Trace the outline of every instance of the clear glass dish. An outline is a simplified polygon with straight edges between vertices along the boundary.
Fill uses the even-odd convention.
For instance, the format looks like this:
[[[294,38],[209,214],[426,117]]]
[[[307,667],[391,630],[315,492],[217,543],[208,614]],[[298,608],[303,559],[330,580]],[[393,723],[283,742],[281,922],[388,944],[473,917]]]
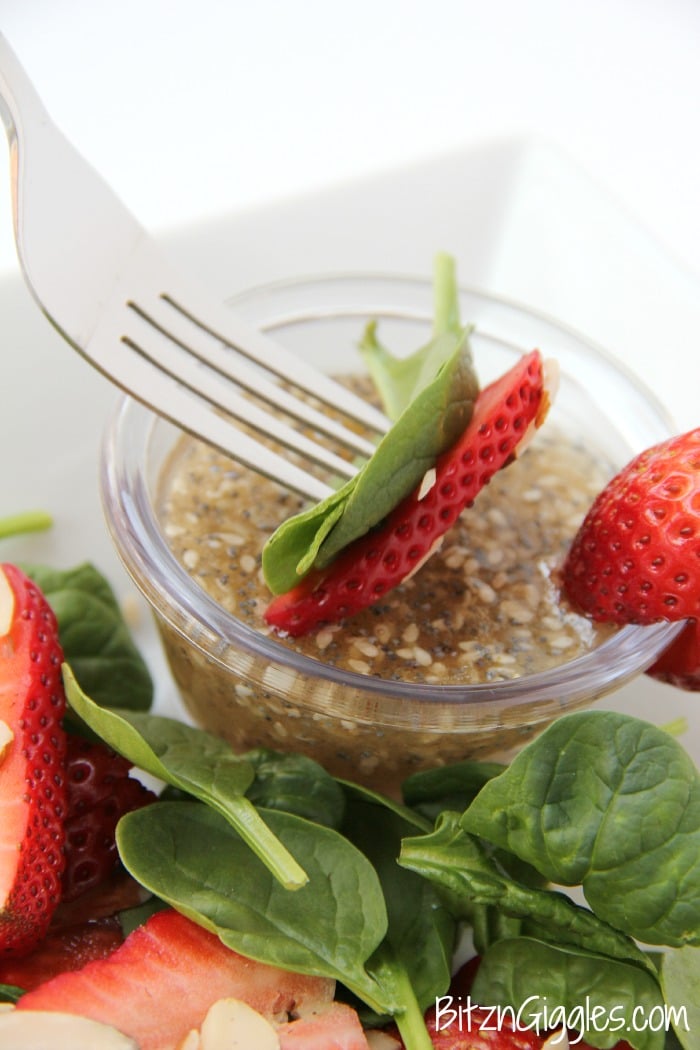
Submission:
[[[194,721],[229,740],[237,750],[261,746],[308,752],[334,772],[396,794],[402,778],[418,769],[466,758],[506,755],[563,712],[587,706],[643,671],[670,642],[680,627],[668,624],[622,628],[589,653],[546,671],[494,683],[467,685],[437,685],[392,680],[346,671],[295,651],[238,620],[206,593],[171,553],[157,513],[159,478],[179,432],[131,399],[124,398],[110,422],[103,445],[101,481],[105,515],[114,544],[131,577],[152,606],[174,677]],[[670,435],[674,426],[653,395],[625,368],[572,330],[520,306],[472,289],[461,291],[462,318],[476,325],[472,343],[482,385],[507,369],[521,353],[537,347],[560,363],[561,384],[550,418],[619,468],[636,452]],[[355,348],[366,320],[377,318],[384,344],[412,351],[429,337],[432,314],[431,284],[414,278],[344,275],[279,283],[250,291],[230,300],[236,311],[327,371],[346,372],[362,368]]]

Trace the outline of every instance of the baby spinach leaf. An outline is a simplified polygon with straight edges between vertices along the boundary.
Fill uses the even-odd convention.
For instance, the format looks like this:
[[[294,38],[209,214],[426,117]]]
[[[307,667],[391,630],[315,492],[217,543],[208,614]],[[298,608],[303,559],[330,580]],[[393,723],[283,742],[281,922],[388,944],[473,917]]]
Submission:
[[[578,949],[553,947],[531,938],[498,941],[488,949],[481,961],[471,992],[472,1001],[508,1007],[520,1012],[519,1024],[536,1027],[539,1018],[540,1031],[544,1028],[544,1009],[553,1029],[560,1027],[566,1018],[592,1047],[613,1048],[622,1037],[636,1050],[664,1050],[664,1032],[651,1030],[635,1031],[642,1018],[656,1017],[664,1005],[658,983],[652,975],[635,966]]]
[[[642,942],[667,945],[700,944],[700,778],[691,760],[673,737],[645,721],[613,712],[591,711],[563,716],[523,749],[507,769],[484,786],[461,819],[464,829],[488,840],[526,860],[554,882],[566,885],[581,884],[590,906],[599,917]]]
[[[577,946],[623,961],[633,963],[655,973],[654,966],[632,940],[560,892],[538,888],[518,882],[499,865],[495,856],[489,856],[483,845],[461,827],[459,813],[444,813],[438,821],[435,830],[427,835],[404,839],[399,860],[401,865],[429,879],[442,890],[453,914],[458,918],[481,922],[494,920],[492,914],[484,916],[482,909],[486,906],[502,916],[535,924],[547,939],[563,945]],[[493,937],[493,931],[485,938],[485,930],[481,932],[479,948],[484,949]],[[495,929],[499,936],[514,929],[507,923]]]
[[[503,771],[505,767],[502,763],[466,760],[461,762],[431,769],[426,769],[411,775],[402,783],[402,794],[406,803],[434,820],[443,810],[462,811],[470,804],[487,781]]]
[[[403,836],[414,829],[388,808],[353,797],[348,805],[342,831],[369,859],[377,872],[384,893],[388,916],[388,930],[382,951],[384,968],[404,973],[422,1010],[432,1004],[437,996],[444,993],[450,982],[452,953],[454,949],[456,924],[428,881],[399,866],[397,862]]]
[[[393,813],[398,820],[405,822],[407,827],[421,831],[429,831],[432,825],[426,818],[410,807],[367,786],[343,779],[338,777],[337,782],[341,786],[349,800],[368,803],[386,809]]]
[[[24,993],[25,990],[14,985],[0,984],[0,1002],[8,1002],[13,1003],[17,1002]]]
[[[153,683],[147,667],[132,638],[110,585],[93,565],[86,563],[69,570],[56,570],[42,565],[24,565],[24,570],[41,588],[57,618],[61,645],[65,655],[82,687],[101,706],[143,710],[150,709],[153,696]]]
[[[342,982],[374,1010],[393,1014],[401,1007],[366,970],[365,965],[383,939],[387,928],[386,909],[378,878],[370,862],[339,833],[288,813],[268,811],[264,815],[274,834],[306,868],[309,882],[293,894],[284,889],[256,857],[251,855],[238,833],[217,813],[198,803],[162,803],[127,814],[117,826],[117,842],[121,859],[133,876],[153,893],[216,934],[229,947],[250,958],[301,973],[330,977]]]
[[[341,787],[331,775],[318,763],[309,757],[299,754],[285,754],[268,749],[257,749],[246,753],[245,757],[254,769],[254,778],[246,793],[252,803],[265,808],[283,810],[330,827],[340,827],[345,809],[345,798]]]
[[[660,973],[662,989],[666,1003],[673,1016],[671,1018],[676,1035],[684,1050],[696,1050],[700,1034],[700,950],[693,947],[684,947],[667,951],[662,957]]]
[[[64,665],[63,676],[69,705],[99,737],[142,770],[202,801],[215,810],[236,829],[249,847],[287,888],[298,888],[307,880],[304,871],[273,834],[245,793],[254,780],[254,769],[250,762],[235,754],[227,743],[218,737],[175,720],[139,712],[112,711],[99,707],[82,692],[69,666]]]
[[[269,539],[263,551],[262,562],[267,584],[275,595],[288,591],[313,567],[323,568],[346,546],[379,522],[404,498],[417,487],[440,453],[454,443],[469,422],[478,391],[478,381],[474,372],[468,338],[469,330],[460,326],[456,317],[457,296],[453,262],[444,258],[436,270],[436,299],[442,304],[433,339],[415,355],[410,368],[410,379],[399,399],[402,411],[371,457],[361,468],[356,476],[319,504],[285,521]],[[444,307],[444,298],[455,306]],[[413,396],[407,404],[408,388]]]

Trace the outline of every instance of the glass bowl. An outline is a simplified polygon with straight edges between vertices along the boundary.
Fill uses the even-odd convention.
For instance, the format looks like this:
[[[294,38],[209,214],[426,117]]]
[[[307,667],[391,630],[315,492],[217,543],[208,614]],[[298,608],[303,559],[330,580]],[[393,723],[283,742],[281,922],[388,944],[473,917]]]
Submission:
[[[159,480],[180,432],[131,399],[124,398],[110,422],[103,445],[101,479],[103,502],[109,530],[125,567],[152,607],[175,680],[194,722],[229,740],[236,750],[265,747],[309,753],[335,773],[396,795],[403,778],[419,769],[467,758],[505,757],[559,715],[590,704],[643,671],[672,640],[680,626],[667,624],[618,629],[593,650],[548,670],[499,681],[465,685],[401,681],[344,670],[289,648],[274,636],[258,631],[225,610],[172,555],[158,514]],[[461,291],[461,318],[476,325],[471,344],[482,386],[511,366],[521,353],[536,347],[559,362],[562,379],[550,418],[616,470],[640,450],[668,437],[674,429],[663,408],[635,377],[611,357],[555,321],[492,295],[466,289]],[[393,349],[413,350],[430,336],[433,292],[427,280],[400,277],[344,275],[277,283],[239,295],[229,302],[238,313],[326,371],[341,373],[362,370],[356,345],[367,319],[378,319],[381,340]]]

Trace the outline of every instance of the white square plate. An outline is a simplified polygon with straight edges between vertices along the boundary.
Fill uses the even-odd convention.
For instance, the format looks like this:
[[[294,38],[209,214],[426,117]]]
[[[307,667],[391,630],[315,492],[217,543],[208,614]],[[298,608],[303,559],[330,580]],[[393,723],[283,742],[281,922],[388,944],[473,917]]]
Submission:
[[[629,215],[551,144],[522,141],[489,142],[407,168],[333,187],[244,214],[230,214],[163,238],[181,264],[198,273],[222,298],[249,285],[308,273],[366,270],[429,275],[435,251],[447,250],[457,257],[461,282],[501,293],[554,316],[614,353],[650,386],[676,419],[679,431],[698,425],[697,394],[700,371],[694,346],[700,327],[700,288]],[[6,362],[1,432],[4,454],[2,514],[39,506],[55,515],[52,532],[2,542],[1,560],[36,560],[64,567],[91,559],[110,577],[121,597],[134,593],[109,544],[98,498],[98,450],[103,424],[115,397],[113,389],[66,346],[41,315],[17,275],[0,282],[0,306]],[[604,704],[664,723],[683,716],[689,724],[683,743],[700,757],[700,721],[695,697],[642,678],[606,700]],[[181,711],[145,610],[138,631],[158,682],[158,708]]]

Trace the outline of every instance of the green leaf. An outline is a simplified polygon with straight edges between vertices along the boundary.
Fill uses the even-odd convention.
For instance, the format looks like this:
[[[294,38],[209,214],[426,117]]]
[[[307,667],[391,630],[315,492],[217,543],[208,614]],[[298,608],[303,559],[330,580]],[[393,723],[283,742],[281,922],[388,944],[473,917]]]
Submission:
[[[429,344],[417,352],[411,365],[410,381],[405,384],[413,395],[388,433],[383,437],[372,456],[352,479],[320,503],[284,522],[269,539],[263,551],[262,562],[267,584],[274,594],[288,592],[312,567],[323,568],[346,546],[385,518],[387,514],[417,487],[440,453],[454,443],[463,431],[471,417],[478,390],[468,339],[469,330],[455,323],[452,310],[443,310],[449,318],[449,327],[441,326]],[[438,280],[450,282],[450,293],[435,291],[438,297],[453,293],[453,267],[442,262],[437,271]],[[403,404],[406,396],[405,389],[398,400]]]
[[[697,1050],[700,1033],[700,950],[693,947],[684,947],[666,952],[662,958],[660,975],[662,988],[667,1006],[673,1013],[673,1027],[677,1037],[684,1050]]]
[[[0,983],[0,1002],[8,1002],[13,1003],[17,1002],[24,993],[25,990],[19,987]]]
[[[146,710],[152,705],[153,683],[147,667],[132,638],[110,585],[93,565],[86,563],[69,570],[58,570],[38,565],[24,565],[23,570],[40,586],[58,620],[59,637],[66,661],[70,663],[81,686],[101,706],[126,708],[132,710]]]
[[[462,811],[468,807],[487,781],[503,771],[505,766],[500,763],[465,760],[461,762],[420,771],[407,778],[402,785],[402,792],[405,802],[433,820],[444,810]]]
[[[521,1010],[520,1024],[535,1027],[539,1016],[540,1032],[545,1027],[560,1028],[564,1019],[592,1046],[609,1050],[623,1037],[637,1050],[663,1050],[665,1039],[664,1031],[634,1031],[634,1027],[641,1027],[642,1019],[658,1018],[658,1010],[663,1008],[662,996],[655,978],[637,967],[578,949],[555,948],[531,938],[516,938],[496,942],[482,958],[471,992],[472,1001]],[[550,1024],[544,1025],[545,1011]]]
[[[307,884],[291,895],[248,850],[238,834],[217,813],[198,803],[162,803],[134,811],[122,818],[116,832],[121,859],[134,878],[159,897],[219,936],[223,943],[247,957],[296,972],[333,978],[342,982],[374,1009],[392,1014],[401,1008],[366,971],[365,964],[384,938],[387,927],[386,911],[379,881],[369,861],[339,833],[286,813],[270,811],[264,815],[272,830],[293,856],[303,862],[309,877]]]
[[[371,861],[378,875],[387,905],[388,923],[386,942],[382,949],[383,965],[391,970],[403,972],[422,1011],[432,1004],[437,996],[443,994],[449,985],[456,930],[455,923],[429,882],[397,865],[402,836],[414,829],[390,809],[355,797],[349,803],[342,831]]]
[[[329,827],[340,827],[345,809],[345,798],[341,787],[331,775],[318,763],[306,755],[281,753],[268,749],[257,749],[246,753],[245,758],[253,765],[254,779],[247,791],[247,797],[257,806],[289,812]]]
[[[521,751],[505,772],[486,783],[462,818],[463,827],[526,860],[553,882],[568,885],[582,884],[587,901],[598,916],[641,942],[674,946],[700,943],[700,779],[692,761],[674,738],[647,722],[612,712],[592,711],[563,716]]]
[[[483,908],[489,907],[488,922],[499,916],[534,924],[546,939],[564,945],[585,948],[621,961],[633,963],[654,973],[653,964],[633,940],[560,892],[539,888],[519,882],[500,865],[496,856],[490,856],[480,842],[461,827],[459,813],[443,813],[432,833],[403,840],[399,864],[430,880],[441,889],[455,918],[484,921]],[[514,928],[506,923],[494,928],[500,937]],[[494,939],[493,929],[478,947],[482,951]]]
[[[222,739],[173,719],[138,712],[112,711],[100,707],[84,694],[68,666],[64,666],[63,677],[69,705],[100,738],[142,770],[200,800],[217,812],[237,830],[248,846],[287,888],[297,888],[305,883],[306,875],[300,866],[276,838],[245,793],[254,780],[254,767],[246,759],[233,753],[229,745]]]

